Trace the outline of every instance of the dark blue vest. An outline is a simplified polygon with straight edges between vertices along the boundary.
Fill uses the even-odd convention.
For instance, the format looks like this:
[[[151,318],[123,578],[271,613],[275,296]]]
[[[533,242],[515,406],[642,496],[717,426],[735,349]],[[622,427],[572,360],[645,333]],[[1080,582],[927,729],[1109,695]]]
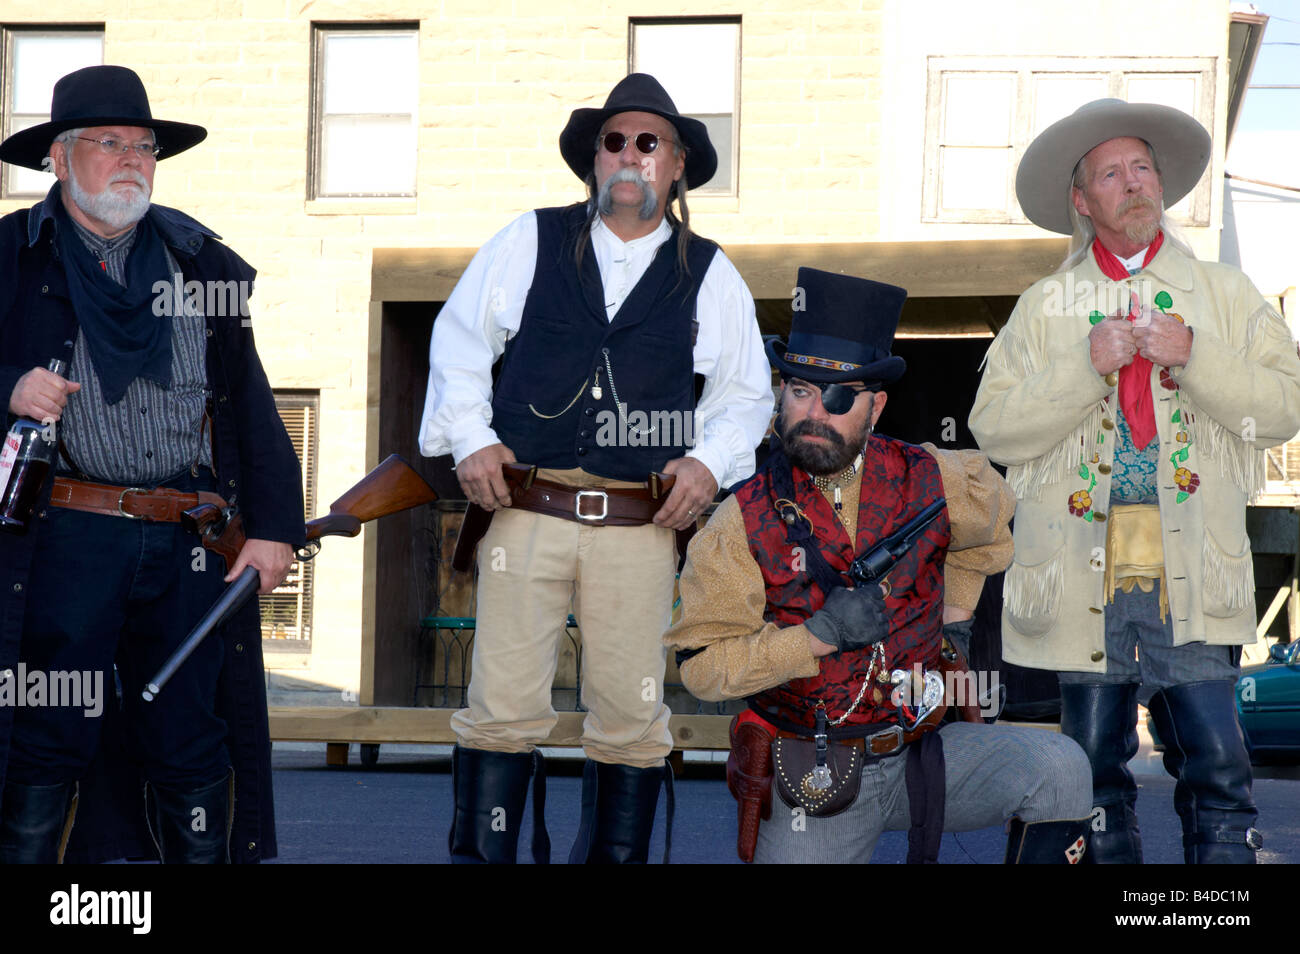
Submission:
[[[516,336],[507,344],[499,377],[494,387],[492,427],[519,461],[557,469],[578,468],[611,479],[640,480],[686,452],[692,444],[695,399],[692,326],[698,288],[717,248],[713,242],[693,236],[688,248],[689,278],[680,274],[676,257],[676,232],[659,247],[651,264],[612,320],[608,320],[596,256],[588,236],[580,277],[575,264],[575,246],[586,217],[585,203],[568,207],[537,210],[538,252],[535,273]]]

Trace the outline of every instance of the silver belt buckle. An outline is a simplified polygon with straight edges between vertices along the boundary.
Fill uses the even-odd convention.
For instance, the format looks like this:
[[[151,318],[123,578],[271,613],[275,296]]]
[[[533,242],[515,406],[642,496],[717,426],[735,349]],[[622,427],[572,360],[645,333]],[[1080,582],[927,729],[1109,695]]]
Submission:
[[[603,521],[608,515],[608,494],[602,490],[581,490],[576,494],[574,509],[575,518],[580,521]],[[582,501],[584,497],[600,498],[603,510],[597,515],[581,513]]]
[[[118,515],[130,519],[143,520],[148,519],[143,515],[136,515],[127,513],[123,509],[123,503],[126,495],[132,493],[149,493],[148,488],[132,487],[122,489],[117,504]]]
[[[866,746],[868,754],[887,755],[901,748],[903,741],[903,728],[896,724],[871,735],[866,738]],[[893,748],[883,752],[876,752],[872,744],[878,739],[883,740],[892,735],[896,737],[896,742]]]

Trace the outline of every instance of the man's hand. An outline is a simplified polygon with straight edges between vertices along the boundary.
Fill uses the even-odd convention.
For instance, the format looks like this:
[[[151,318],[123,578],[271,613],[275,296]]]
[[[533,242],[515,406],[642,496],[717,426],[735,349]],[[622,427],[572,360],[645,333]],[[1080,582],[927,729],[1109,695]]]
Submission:
[[[258,594],[267,594],[276,588],[286,577],[294,561],[294,552],[291,546],[286,543],[259,539],[247,539],[234,565],[224,579],[228,583],[234,582],[247,566],[255,566],[259,571],[262,582]]]
[[[1139,353],[1154,364],[1168,368],[1185,366],[1190,358],[1193,333],[1185,324],[1160,312],[1151,313],[1148,319],[1134,327],[1134,337]]]
[[[501,472],[501,464],[516,462],[514,453],[501,442],[482,448],[460,461],[456,468],[456,475],[467,500],[489,512],[511,506],[510,490]]]
[[[80,383],[69,381],[43,368],[36,367],[21,376],[9,397],[9,410],[16,415],[44,423],[49,420],[58,420],[67,404],[68,395],[77,392],[81,387]]]
[[[831,652],[858,649],[878,643],[889,634],[889,621],[885,614],[883,593],[878,585],[850,588],[839,587],[833,590],[820,609],[809,618],[804,624],[815,638],[811,646],[814,656],[825,655]],[[828,647],[827,652],[819,652],[818,644]]]
[[[709,468],[695,457],[680,457],[668,462],[663,469],[663,473],[673,475],[677,478],[666,501],[656,514],[653,521],[655,525],[681,531],[692,525],[717,494],[718,486]]]
[[[1091,363],[1099,375],[1104,376],[1130,364],[1138,350],[1138,346],[1132,324],[1123,317],[1111,317],[1094,325],[1089,335]]]
[[[812,654],[816,659],[839,651],[836,646],[825,643],[816,637],[810,634],[809,637],[809,644]]]

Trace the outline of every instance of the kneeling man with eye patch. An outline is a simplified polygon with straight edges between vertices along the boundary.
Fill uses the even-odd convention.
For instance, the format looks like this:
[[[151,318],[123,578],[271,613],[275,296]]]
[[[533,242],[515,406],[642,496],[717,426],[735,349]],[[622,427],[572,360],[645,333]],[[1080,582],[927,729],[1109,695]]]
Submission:
[[[1074,742],[1051,732],[983,724],[977,680],[963,669],[971,617],[986,575],[1005,569],[1013,552],[1008,524],[1015,502],[1009,488],[980,453],[911,445],[873,433],[890,384],[902,376],[906,363],[889,352],[907,292],[878,282],[801,267],[797,277],[805,308],[795,311],[788,345],[770,340],[767,354],[783,378],[772,451],[754,476],[738,485],[691,544],[681,578],[682,618],[666,635],[688,689],[703,700],[746,699],[750,709],[732,721],[728,784],[739,803],[739,855],[760,862],[867,862],[883,830],[909,829],[909,862],[936,861],[941,833],[1009,823],[1008,862],[1075,863],[1084,856],[1091,799],[1087,758]]]

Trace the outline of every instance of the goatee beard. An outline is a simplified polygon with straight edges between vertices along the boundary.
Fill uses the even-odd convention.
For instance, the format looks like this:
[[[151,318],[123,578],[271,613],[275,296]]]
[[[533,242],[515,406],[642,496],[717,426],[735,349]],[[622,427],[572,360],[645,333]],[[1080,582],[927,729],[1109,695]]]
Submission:
[[[1152,212],[1152,217],[1129,223],[1125,228],[1125,235],[1132,242],[1145,246],[1150,245],[1159,231],[1160,207],[1152,198],[1141,195],[1136,195],[1122,203],[1117,210],[1117,215],[1122,216],[1134,209],[1143,209]]]
[[[791,426],[786,426],[784,409],[778,419],[783,450],[791,463],[813,476],[826,476],[836,474],[847,469],[862,450],[871,432],[869,422],[853,441],[847,441],[830,426],[806,419]],[[805,436],[824,437],[828,443],[823,444],[800,440]]]
[[[71,199],[85,214],[102,222],[114,230],[123,230],[135,224],[147,213],[150,203],[150,190],[147,180],[138,172],[119,174],[119,178],[130,178],[139,186],[139,190],[127,190],[116,193],[109,184],[102,192],[93,195],[82,188],[69,164],[68,192]]]

